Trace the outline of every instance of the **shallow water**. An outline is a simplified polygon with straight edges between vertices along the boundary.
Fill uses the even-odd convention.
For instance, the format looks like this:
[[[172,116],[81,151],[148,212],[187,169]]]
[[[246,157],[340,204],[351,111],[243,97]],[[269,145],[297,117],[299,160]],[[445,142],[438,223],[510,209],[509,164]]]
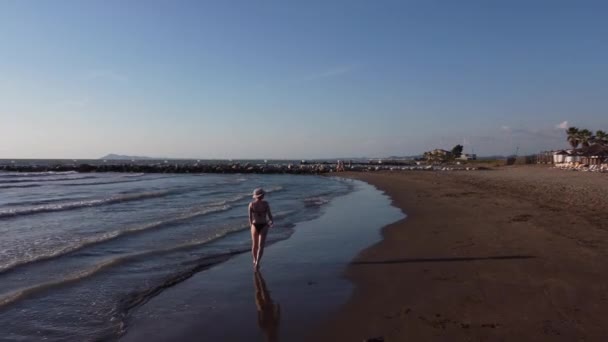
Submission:
[[[67,172],[63,173],[0,173],[0,331],[5,340],[30,340],[34,338],[85,340],[112,339],[124,332],[124,323],[131,311],[169,287],[208,267],[224,261],[234,255],[248,250],[250,238],[247,225],[246,208],[252,188],[265,187],[279,229],[274,229],[268,237],[271,242],[289,238],[297,222],[308,221],[319,217],[332,198],[350,192],[352,187],[349,182],[313,176],[269,175],[208,175],[82,174]]]
[[[199,273],[153,298],[144,305],[136,308],[126,321],[127,327],[123,340],[127,342],[152,341],[309,341],[316,326],[326,320],[351,296],[353,285],[341,276],[344,269],[361,250],[380,240],[380,228],[405,217],[401,210],[392,206],[389,198],[369,184],[357,181],[349,181],[354,187],[354,191],[334,199],[325,207],[321,216],[311,220],[297,224],[293,236],[270,246],[264,254],[261,273],[254,277],[250,254],[241,254],[204,272]]]

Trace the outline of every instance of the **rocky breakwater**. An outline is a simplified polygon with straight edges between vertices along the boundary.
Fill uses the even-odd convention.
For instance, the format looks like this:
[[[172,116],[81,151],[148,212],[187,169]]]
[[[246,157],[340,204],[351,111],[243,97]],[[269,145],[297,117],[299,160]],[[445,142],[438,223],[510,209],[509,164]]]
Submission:
[[[177,163],[139,164],[117,163],[106,163],[98,165],[90,164],[68,164],[46,165],[0,165],[0,171],[11,172],[61,172],[74,171],[83,173],[96,172],[148,173],[249,173],[272,174],[320,174],[335,171],[335,165],[329,164],[305,164],[301,165],[287,164],[252,164],[248,163],[220,164],[205,164],[199,163],[189,164]]]
[[[294,164],[280,163],[192,163],[184,162],[176,163],[166,162],[145,164],[116,162],[112,163],[104,162],[102,163],[87,163],[77,164],[69,163],[47,164],[0,164],[0,172],[61,172],[74,171],[83,173],[98,172],[145,173],[246,173],[269,174],[320,174],[337,172],[338,164],[326,162]],[[359,163],[341,167],[343,171],[367,172],[382,171],[463,171],[478,170],[474,167],[430,165],[422,165],[408,166],[384,164]]]

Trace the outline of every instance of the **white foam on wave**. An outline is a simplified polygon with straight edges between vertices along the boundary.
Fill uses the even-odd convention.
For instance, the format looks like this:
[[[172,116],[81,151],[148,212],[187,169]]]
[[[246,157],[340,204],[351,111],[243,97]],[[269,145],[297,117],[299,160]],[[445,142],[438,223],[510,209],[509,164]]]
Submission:
[[[216,203],[220,203],[224,204],[229,203],[234,203],[247,198],[251,198],[251,194],[249,193],[242,193],[234,196],[226,200],[221,201]],[[276,192],[281,191],[284,189],[282,186],[274,186],[276,187],[272,187],[265,191],[268,193]],[[221,190],[216,190],[218,191],[213,191],[206,194],[207,195],[221,194],[225,192]]]
[[[80,270],[59,279],[49,281],[29,286],[25,288],[21,288],[13,291],[0,297],[0,307],[13,303],[25,297],[30,294],[36,293],[53,287],[80,280],[93,275],[98,272],[121,261],[117,258],[104,261],[88,269]]]
[[[91,179],[95,179],[99,177],[93,176],[84,176],[82,177],[64,177],[56,178],[52,177],[34,178],[6,178],[4,179],[0,178],[0,184],[28,183],[47,182],[71,181],[78,180]]]
[[[137,175],[129,176],[123,176],[119,178],[109,178],[101,179],[100,177],[101,182],[95,182],[69,183],[65,183],[59,185],[63,186],[91,186],[104,185],[125,183],[136,182],[149,181],[162,179],[171,178],[171,176],[166,176],[150,178],[144,178],[145,174],[141,174],[141,176]]]
[[[229,199],[224,200],[217,202],[222,204],[233,203],[237,202],[248,197],[248,195],[240,194],[241,195],[236,195],[233,197]]]
[[[164,248],[131,253],[120,256],[107,259],[84,269],[78,270],[66,275],[61,276],[61,278],[43,282],[23,288],[17,289],[0,296],[0,307],[13,303],[28,296],[28,295],[54,287],[81,280],[94,275],[108,268],[134,259],[175,252],[186,249],[198,247],[221,238],[231,233],[248,228],[245,226],[234,226],[218,230],[203,238],[195,239],[187,242]],[[209,210],[191,213],[190,217],[206,214],[211,212],[230,209],[229,208],[214,208],[206,208]],[[115,231],[113,237],[107,237],[110,239],[128,232],[124,231],[121,233]],[[145,226],[136,229],[143,230],[152,228],[155,224]],[[185,219],[188,215],[174,219],[174,221]],[[165,221],[157,224],[165,224],[169,221]],[[134,233],[135,230],[129,231]],[[1,272],[6,270],[0,269]],[[85,246],[80,246],[79,249]]]
[[[330,200],[324,197],[319,196],[316,196],[312,197],[306,198],[303,200],[306,205],[317,206],[321,206],[326,204],[330,202]]]
[[[88,186],[105,185],[123,183],[147,181],[168,178],[167,176],[151,178],[144,178],[146,174],[123,175],[118,177],[102,177],[94,176],[78,177],[59,179],[55,179],[52,181],[77,181],[91,179],[95,179],[98,181],[90,182],[66,183],[57,183],[49,182],[50,180],[39,181],[37,182],[33,180],[22,180],[10,182],[4,182],[0,178],[0,189],[19,188],[25,188],[38,187],[50,185],[59,186]]]
[[[62,202],[64,203],[70,201],[70,202],[86,200],[91,197],[76,197],[62,198],[50,198],[37,200],[27,201],[8,202],[1,205],[0,206],[9,207],[22,206],[20,207],[31,206],[36,206],[54,203],[58,203]]]
[[[145,176],[145,173],[137,173],[135,174],[126,174],[121,177],[125,177],[128,178],[135,177],[140,177]]]
[[[78,172],[76,171],[64,171],[60,172],[54,171],[48,171],[46,172],[22,172],[24,173],[16,172],[0,172],[0,177],[37,177],[44,176],[63,175],[78,174]]]
[[[71,244],[66,245],[34,254],[27,253],[19,259],[0,265],[0,273],[4,272],[19,266],[57,257],[79,250],[89,246],[109,241],[120,237],[126,235],[153,229],[210,214],[218,212],[226,211],[232,208],[231,204],[239,201],[241,199],[236,197],[231,199],[211,203],[201,206],[196,206],[189,209],[174,217],[164,220],[159,220],[138,225],[130,226],[125,228],[110,231],[78,240]]]
[[[112,204],[150,198],[161,197],[172,192],[164,189],[163,191],[153,191],[149,192],[115,195],[105,198],[92,199],[79,201],[49,204],[28,207],[3,210],[0,211],[0,219],[5,218],[42,213],[61,211]]]

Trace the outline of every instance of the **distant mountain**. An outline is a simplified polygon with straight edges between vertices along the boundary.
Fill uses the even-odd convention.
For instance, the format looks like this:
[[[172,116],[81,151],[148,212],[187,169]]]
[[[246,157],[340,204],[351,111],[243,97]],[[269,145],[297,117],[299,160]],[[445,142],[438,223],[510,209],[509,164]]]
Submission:
[[[155,158],[143,156],[133,156],[121,155],[113,154],[109,154],[99,159],[106,160],[143,160],[166,159],[164,158]]]

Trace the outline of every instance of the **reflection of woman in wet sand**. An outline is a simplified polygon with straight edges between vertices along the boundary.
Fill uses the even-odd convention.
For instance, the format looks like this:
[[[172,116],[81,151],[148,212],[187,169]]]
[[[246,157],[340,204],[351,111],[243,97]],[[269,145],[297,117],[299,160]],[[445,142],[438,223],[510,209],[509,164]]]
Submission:
[[[280,308],[279,304],[274,304],[270,296],[270,292],[267,290],[265,282],[260,272],[254,272],[255,297],[258,315],[258,324],[266,336],[266,340],[270,342],[278,341],[278,331],[280,320]]]

